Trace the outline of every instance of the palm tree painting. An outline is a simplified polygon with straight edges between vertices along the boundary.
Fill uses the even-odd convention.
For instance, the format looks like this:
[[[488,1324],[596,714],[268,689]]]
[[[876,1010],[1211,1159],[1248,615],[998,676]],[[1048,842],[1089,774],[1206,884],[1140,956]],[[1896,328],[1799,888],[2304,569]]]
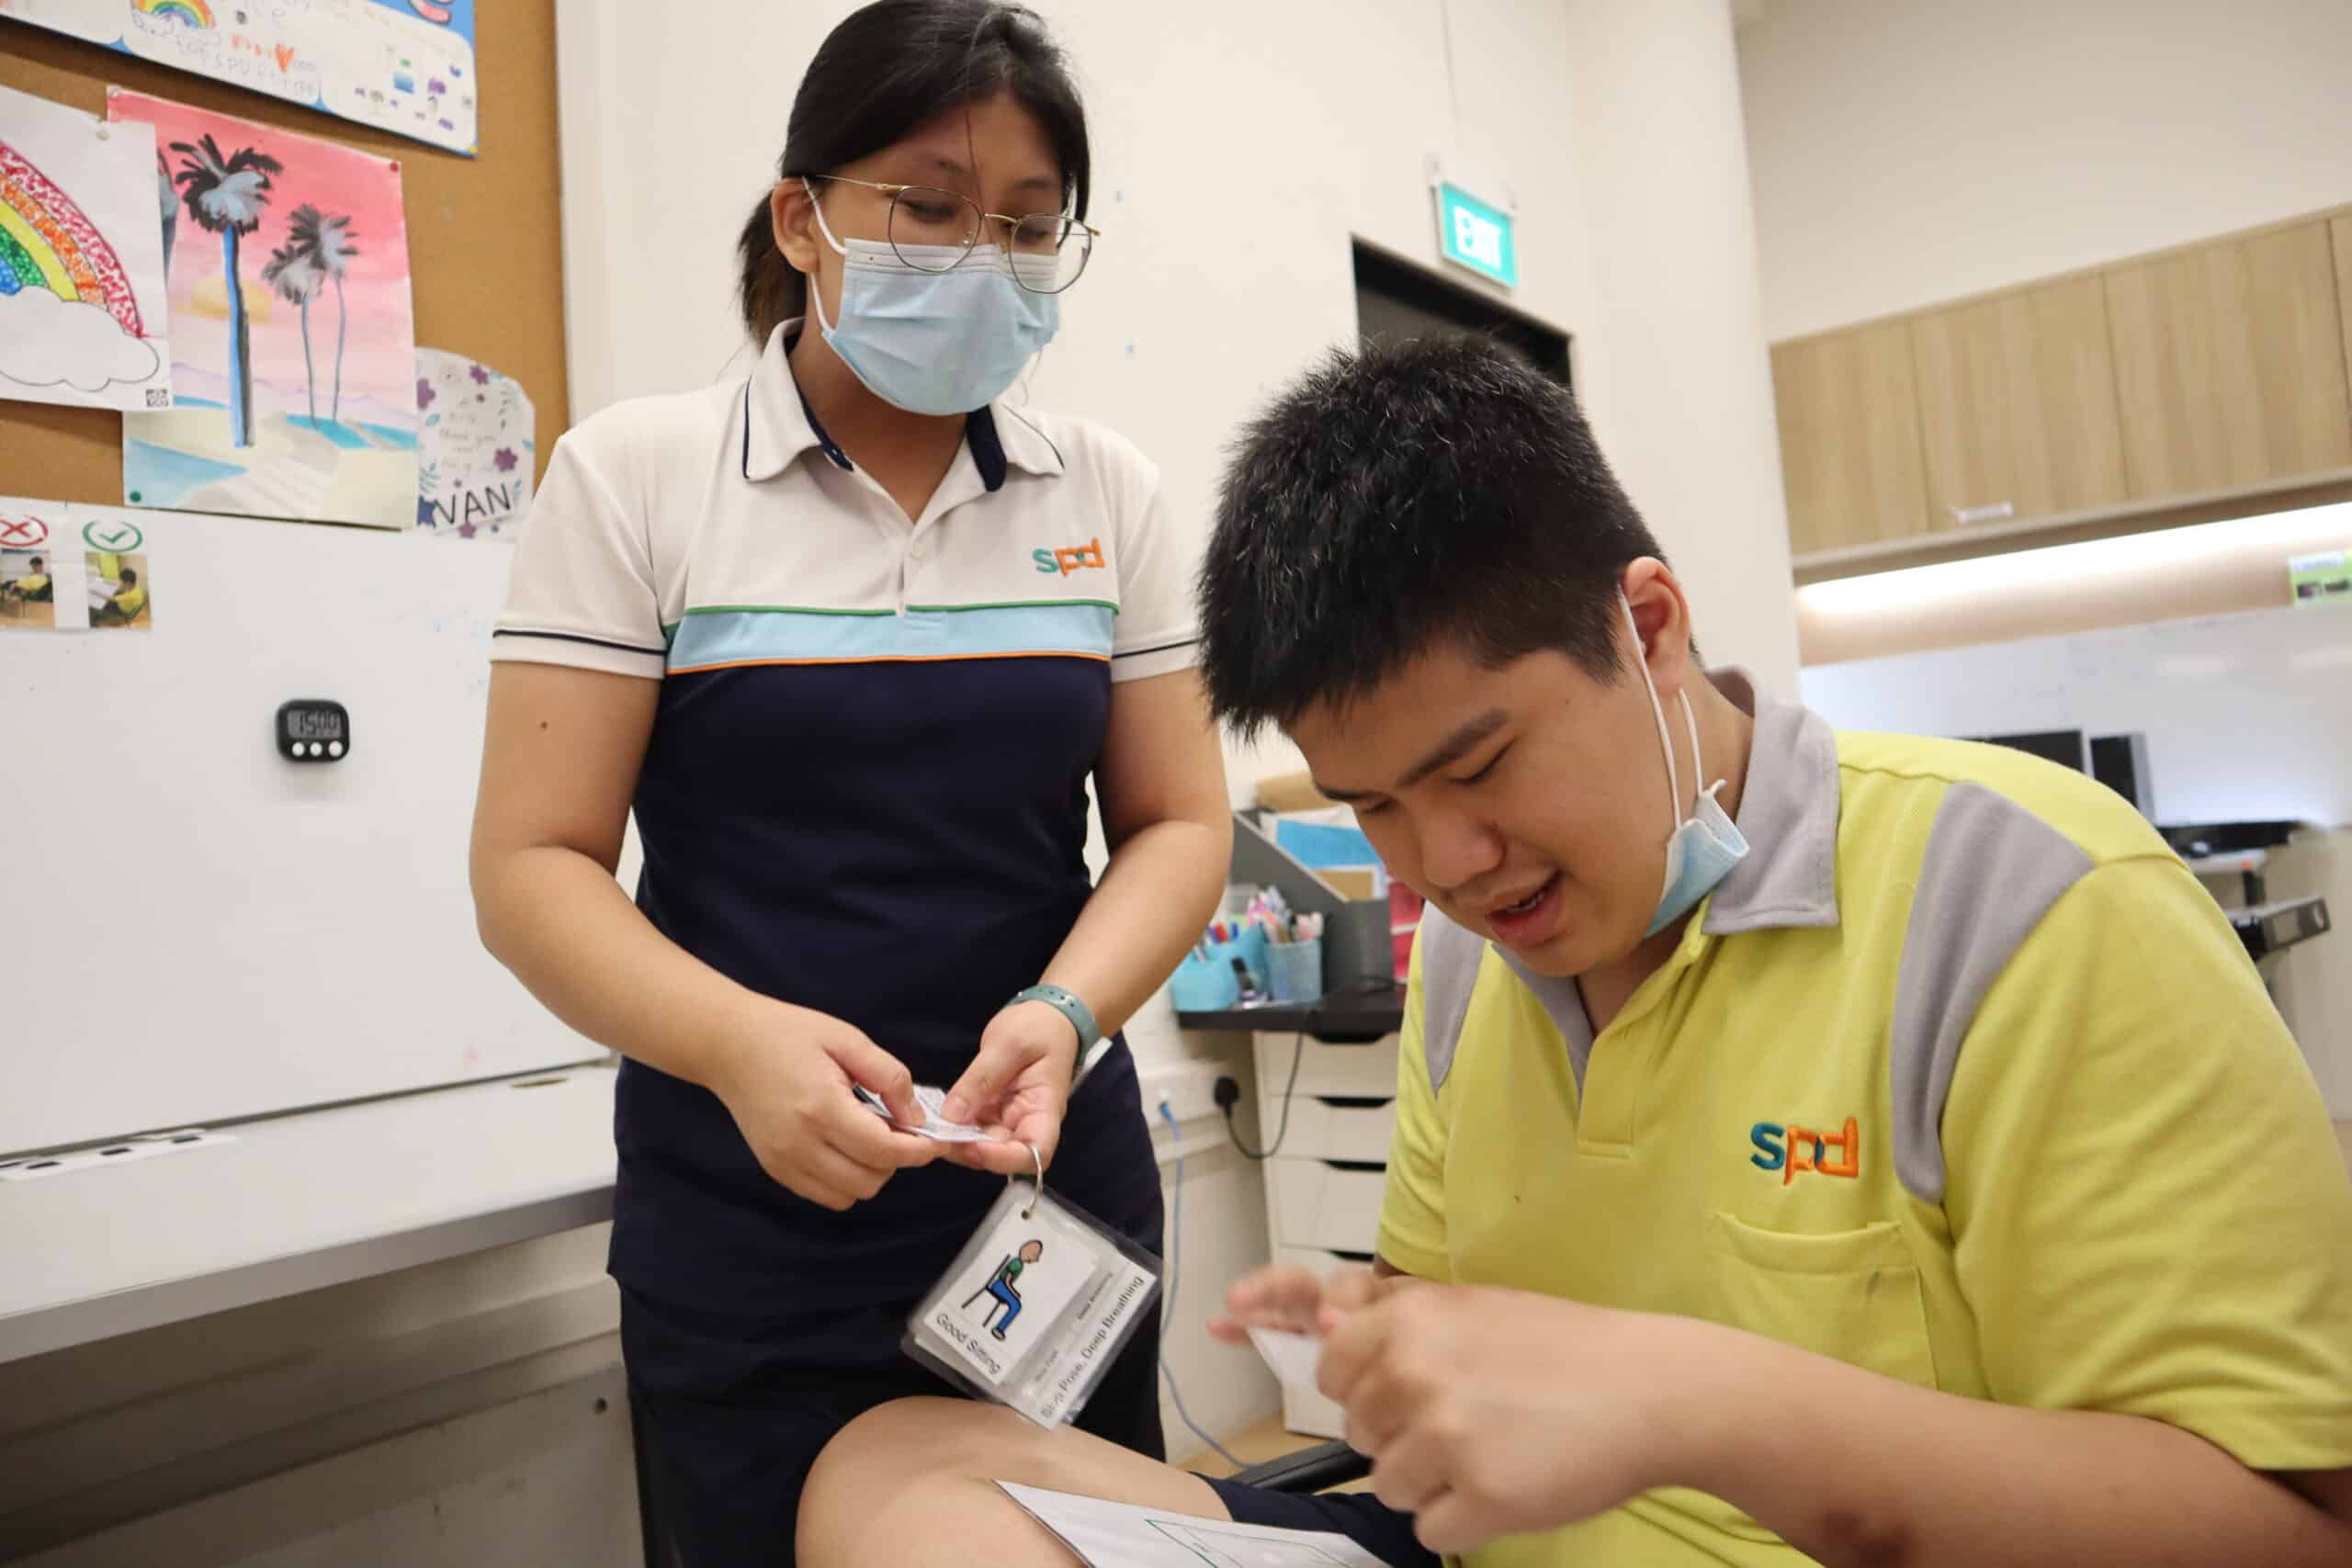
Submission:
[[[171,406],[125,414],[122,494],[134,506],[403,528],[414,526],[421,434],[414,390],[418,378],[401,163],[382,154],[123,89],[108,96],[109,118],[153,126],[171,241],[167,281],[172,362]]]
[[[299,308],[308,389],[309,421],[313,429],[317,428],[315,376],[308,319],[311,303],[322,286],[322,276],[310,253],[291,239],[287,245],[275,250],[260,272],[263,281],[272,286],[281,299]],[[307,206],[296,209],[296,221],[299,226],[302,213],[314,211]]]
[[[241,449],[254,446],[254,408],[250,333],[239,265],[239,240],[258,229],[271,189],[271,176],[284,170],[279,160],[248,147],[225,156],[214,137],[209,132],[194,142],[175,141],[169,149],[184,157],[175,175],[186,210],[200,228],[221,236],[230,328],[229,359],[232,444]]]
[[[322,279],[334,282],[338,306],[338,333],[331,419],[340,422],[342,373],[347,327],[347,310],[345,298],[345,280],[351,262],[361,253],[352,242],[357,233],[349,216],[322,214],[318,209],[306,203],[294,211],[290,232],[291,243],[302,250]]]
[[[162,241],[163,263],[167,274],[175,233],[179,203],[168,164],[159,151],[157,157],[158,198],[162,223]]]

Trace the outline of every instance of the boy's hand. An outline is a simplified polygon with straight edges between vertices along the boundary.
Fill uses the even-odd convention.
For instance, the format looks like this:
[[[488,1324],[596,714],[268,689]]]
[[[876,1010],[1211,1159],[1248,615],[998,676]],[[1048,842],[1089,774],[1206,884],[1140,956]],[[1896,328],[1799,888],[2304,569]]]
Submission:
[[[1345,1407],[1347,1440],[1374,1461],[1374,1491],[1387,1505],[1417,1514],[1416,1533],[1434,1552],[1464,1552],[1501,1536],[1555,1529],[1612,1507],[1648,1489],[1675,1483],[1689,1474],[1698,1436],[1688,1416],[1719,1331],[1691,1320],[1611,1310],[1518,1291],[1423,1285],[1392,1290],[1356,1310],[1335,1312],[1328,1302],[1319,1314],[1329,1325],[1318,1379],[1321,1391]]]
[[[1212,1335],[1231,1344],[1247,1343],[1248,1330],[1256,1326],[1312,1335],[1323,1335],[1348,1314],[1371,1304],[1401,1286],[1419,1282],[1400,1275],[1379,1276],[1361,1267],[1342,1269],[1325,1278],[1295,1266],[1274,1266],[1257,1270],[1236,1283],[1227,1294],[1227,1314],[1211,1319]]]

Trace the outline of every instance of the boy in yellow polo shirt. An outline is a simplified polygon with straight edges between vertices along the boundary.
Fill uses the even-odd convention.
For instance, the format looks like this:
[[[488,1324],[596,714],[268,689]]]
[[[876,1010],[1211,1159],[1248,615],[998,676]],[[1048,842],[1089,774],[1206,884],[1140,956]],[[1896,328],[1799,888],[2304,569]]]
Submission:
[[[53,600],[53,581],[47,572],[44,558],[35,555],[30,558],[26,575],[0,583],[0,588],[28,603],[45,603]]]
[[[2119,797],[2078,775],[2012,752],[1922,739],[1835,734],[1816,716],[1697,665],[1686,596],[1564,393],[1495,344],[1441,340],[1333,357],[1246,431],[1202,580],[1204,673],[1217,715],[1245,732],[1277,723],[1430,909],[1416,949],[1377,1271],[1327,1282],[1275,1269],[1236,1289],[1222,1332],[1280,1325],[1323,1336],[1318,1380],[1374,1464],[1376,1498],[1273,1496],[1181,1473],[997,1411],[933,1403],[888,1407],[843,1435],[818,1468],[799,1517],[802,1563],[951,1563],[983,1529],[1000,1563],[1068,1562],[981,1481],[1001,1477],[1206,1517],[1340,1531],[1397,1568],[1456,1552],[1476,1568],[1710,1564],[2194,1564],[2337,1568],[2352,1562],[2352,1190],[2312,1080],[2223,916],[2159,837]]]
[[[126,565],[119,568],[116,591],[96,608],[93,618],[95,624],[103,626],[119,626],[132,625],[148,602],[148,593],[135,568]]]

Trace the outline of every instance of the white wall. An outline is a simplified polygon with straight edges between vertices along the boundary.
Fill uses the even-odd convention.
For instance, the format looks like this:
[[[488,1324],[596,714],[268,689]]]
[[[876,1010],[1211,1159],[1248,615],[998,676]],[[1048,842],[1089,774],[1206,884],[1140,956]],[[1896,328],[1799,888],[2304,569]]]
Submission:
[[[1731,12],[1718,0],[1574,0],[1568,5],[1570,141],[1585,205],[1585,246],[1595,276],[1588,336],[1596,342],[1589,403],[1599,436],[1626,488],[1649,518],[1690,592],[1698,637],[1710,661],[1745,664],[1764,691],[1792,698],[1797,655],[1791,604],[1787,525],[1764,327]]]
[[[1840,728],[1964,736],[2078,728],[2094,733],[2139,732],[2146,737],[2157,820],[2174,824],[2285,819],[2312,823],[2315,829],[2274,854],[2267,878],[2269,899],[2322,894],[2341,927],[2352,904],[2352,708],[2344,702],[2345,672],[2352,667],[2352,608],[2277,608],[1807,667],[1801,677],[1804,700]],[[2291,948],[2265,966],[2278,1002],[2338,1119],[2352,1119],[2352,975],[2346,927]],[[2233,876],[2209,884],[2227,904],[2244,902]]]
[[[1508,186],[1518,199],[1522,282],[1512,302],[1572,333],[1579,387],[1606,449],[1690,581],[1710,656],[1752,664],[1766,687],[1793,692],[1795,658],[1777,454],[1756,290],[1728,11],[1724,0],[1213,0],[1176,8],[1114,0],[1043,0],[1087,87],[1099,187],[1091,216],[1105,235],[1029,389],[1039,404],[1082,411],[1126,432],[1161,466],[1181,525],[1204,533],[1223,448],[1238,421],[1325,348],[1354,337],[1351,236],[1438,268],[1424,158],[1447,152],[1475,180]],[[568,301],[575,409],[740,372],[729,263],[736,228],[773,175],[794,84],[850,0],[710,6],[695,29],[659,8],[567,0],[561,21]],[[1238,799],[1260,773],[1299,765],[1279,743],[1236,764]]]
[[[1774,341],[2313,210],[2352,198],[2351,6],[2339,0],[1770,0],[1738,37],[1769,338]]]
[[[1160,464],[1179,525],[1204,536],[1224,447],[1238,421],[1329,346],[1354,339],[1351,238],[1439,269],[1424,162],[1447,152],[1472,180],[1508,187],[1518,200],[1522,281],[1512,303],[1570,332],[1579,389],[1604,446],[1688,581],[1708,656],[1750,666],[1765,688],[1794,694],[1796,657],[1782,502],[1747,203],[1730,14],[1723,0],[1451,0],[1287,3],[1212,0],[1177,11],[1106,0],[1048,0],[1043,8],[1074,59],[1087,93],[1099,183],[1091,216],[1105,235],[1026,391],[1042,405],[1081,410],[1125,431]],[[576,409],[740,373],[743,361],[729,289],[732,237],[774,174],[793,86],[816,46],[853,3],[712,7],[708,29],[676,28],[661,11],[601,0],[566,0],[560,25],[568,310]],[[1247,803],[1257,777],[1302,765],[1280,739],[1228,757],[1235,801]],[[1151,1008],[1135,1028],[1139,1055],[1182,1055],[1164,1008]]]

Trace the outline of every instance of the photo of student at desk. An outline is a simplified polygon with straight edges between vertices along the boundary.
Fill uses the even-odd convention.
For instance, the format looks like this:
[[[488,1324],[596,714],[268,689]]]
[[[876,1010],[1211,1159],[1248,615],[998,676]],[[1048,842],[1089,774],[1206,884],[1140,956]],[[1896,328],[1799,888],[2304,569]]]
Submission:
[[[145,555],[89,552],[86,558],[86,580],[90,626],[96,629],[153,629],[152,607]]]

